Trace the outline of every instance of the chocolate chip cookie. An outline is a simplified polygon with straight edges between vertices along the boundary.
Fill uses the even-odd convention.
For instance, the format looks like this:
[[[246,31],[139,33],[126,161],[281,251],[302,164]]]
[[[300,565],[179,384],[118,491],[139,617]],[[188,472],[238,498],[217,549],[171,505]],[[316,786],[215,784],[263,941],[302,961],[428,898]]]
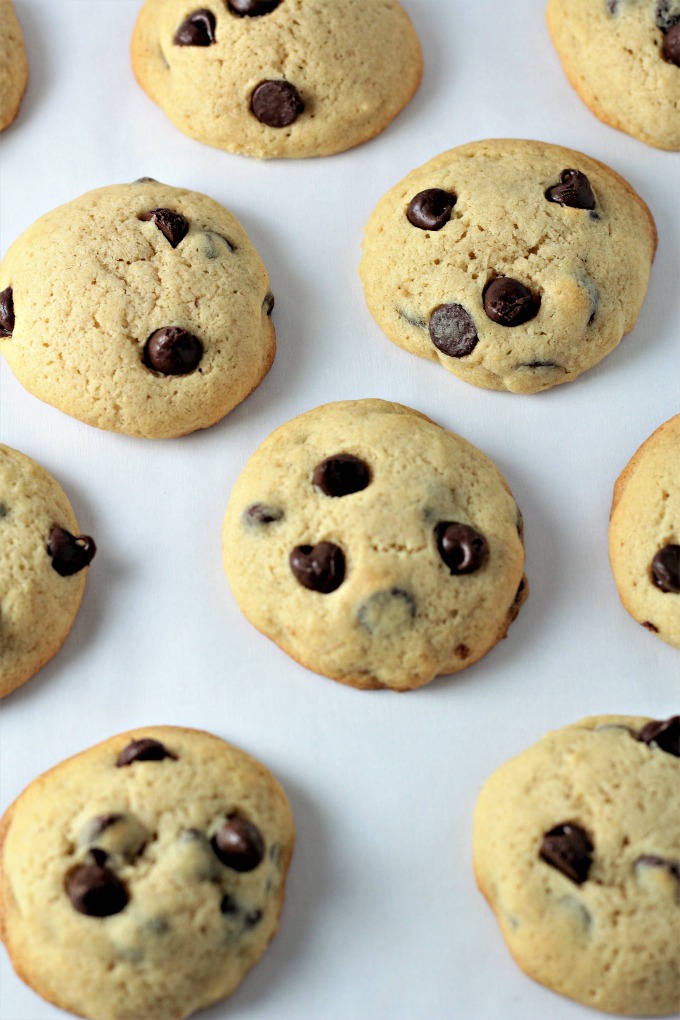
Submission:
[[[16,119],[28,80],[28,63],[24,46],[22,30],[13,5],[9,0],[0,0],[0,131],[4,130]]]
[[[625,716],[593,717],[551,733],[496,771],[482,788],[475,815],[474,862],[479,887],[494,911],[512,956],[529,976],[557,992],[605,1012],[627,1015],[665,1015],[677,1012],[680,993],[680,715],[661,721]]]
[[[81,534],[72,508],[61,486],[39,465],[23,454],[7,446],[0,445],[0,699],[29,679],[60,650],[70,631],[82,600],[88,566],[95,554],[96,548],[92,538]]]
[[[609,552],[611,565],[621,601],[630,614],[648,630],[676,648],[680,648],[680,413],[658,428],[636,452],[617,480],[614,490],[609,531]]]
[[[7,811],[0,825],[0,932],[18,974],[43,997],[67,1011],[96,1020],[180,1020],[230,994],[262,954],[277,930],[294,836],[292,816],[284,792],[273,776],[250,756],[208,733],[173,727],[145,727],[112,738],[64,762],[33,782]]]
[[[312,670],[356,687],[407,690],[425,685],[439,674],[456,672],[477,661],[504,635],[526,596],[521,516],[509,489],[495,466],[475,447],[406,406],[371,399],[328,404],[306,413],[277,429],[252,456],[233,490],[223,526],[224,569],[244,616],[294,658]]]
[[[186,135],[216,147],[261,158],[331,155],[362,143],[385,129],[412,97],[421,81],[422,61],[420,45],[412,24],[398,0],[368,3],[364,0],[215,0],[193,7],[182,0],[145,0],[132,39],[132,63],[140,85]]]
[[[270,317],[273,304],[266,268],[242,227],[224,207],[203,195],[143,178],[131,184],[110,186],[93,191],[41,217],[13,243],[0,266],[0,350],[22,384],[34,395],[88,424],[130,435],[161,438],[177,436],[215,424],[255,389],[271,366],[275,350],[275,331]]]
[[[547,17],[549,31],[569,82],[592,112],[604,122],[637,138],[649,145],[668,150],[680,150],[680,0],[569,0],[548,0]]]
[[[605,357],[634,325],[645,295],[656,244],[655,224],[646,205],[627,183],[612,170],[580,152],[534,141],[493,140],[471,143],[444,153],[410,174],[381,199],[366,226],[360,272],[369,309],[386,336],[406,350],[439,363],[449,371],[476,386],[531,394],[572,380]]]

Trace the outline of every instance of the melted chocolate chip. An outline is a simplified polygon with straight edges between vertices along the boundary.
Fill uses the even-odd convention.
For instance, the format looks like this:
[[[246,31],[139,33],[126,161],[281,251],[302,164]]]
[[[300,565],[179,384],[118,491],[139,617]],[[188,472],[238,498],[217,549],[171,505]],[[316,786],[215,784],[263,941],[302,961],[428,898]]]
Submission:
[[[453,522],[441,522],[436,529],[437,546],[440,555],[452,575],[461,575],[473,573],[482,567],[487,553],[488,545],[484,536],[473,528],[464,524]]]
[[[655,19],[657,26],[662,32],[667,33],[677,24],[680,23],[680,5],[677,0],[657,0],[655,15]]]
[[[668,31],[664,38],[662,48],[662,56],[667,62],[680,67],[680,22],[678,22]]]
[[[590,839],[584,829],[573,823],[568,822],[558,825],[543,835],[539,857],[576,884],[581,885],[586,881],[592,863],[591,856],[594,848]]]
[[[180,46],[191,46],[206,47],[215,43],[215,36],[216,20],[214,14],[209,9],[199,9],[189,15],[179,27],[174,38],[174,44]]]
[[[483,293],[483,303],[486,314],[493,321],[503,326],[512,327],[522,325],[536,316],[540,306],[540,298],[534,295],[525,285],[514,279],[506,277],[498,277],[490,282],[486,287]]]
[[[313,484],[322,491],[325,495],[333,497],[340,497],[364,490],[370,483],[370,472],[366,463],[355,455],[341,453],[328,458],[316,466],[313,475]]]
[[[0,520],[8,515],[9,511],[5,503],[0,502]]]
[[[75,536],[63,528],[56,526],[51,529],[47,547],[47,551],[52,561],[52,568],[62,577],[70,576],[77,573],[89,565],[96,553],[96,544],[91,537],[84,535]]]
[[[643,621],[642,626],[654,633],[658,633],[659,632],[658,628],[655,624],[650,621]]]
[[[457,200],[456,195],[437,188],[431,188],[418,193],[411,200],[407,209],[406,215],[410,223],[417,228],[424,230],[438,231],[450,220],[451,212]]]
[[[241,17],[259,17],[273,12],[280,4],[282,0],[227,0],[227,5],[230,11],[234,14]]]
[[[223,915],[233,915],[239,913],[240,909],[237,900],[229,894],[224,894],[220,903],[220,910]]]
[[[243,515],[244,523],[248,524],[265,525],[279,521],[284,517],[284,511],[279,508],[270,506],[260,503],[254,503],[247,507]]]
[[[226,866],[239,872],[248,872],[253,870],[260,864],[265,852],[265,844],[259,829],[252,823],[238,815],[231,815],[215,834],[211,842],[212,847],[219,860]]]
[[[15,326],[15,317],[13,299],[13,291],[12,287],[8,287],[0,293],[0,337],[11,337]]]
[[[301,585],[313,591],[325,594],[335,591],[343,583],[345,571],[345,560],[342,550],[332,542],[321,542],[314,546],[306,545],[297,547],[290,553],[289,561],[292,572]]]
[[[273,293],[268,293],[265,297],[263,301],[263,312],[268,316],[270,316],[273,310],[275,303],[275,299]]]
[[[478,343],[478,336],[473,318],[462,305],[456,303],[440,305],[434,309],[430,318],[429,327],[430,336],[435,347],[443,353],[450,357],[461,358],[470,354]]]
[[[130,743],[121,751],[116,762],[117,767],[127,766],[137,761],[160,761],[167,758],[177,761],[177,756],[171,752],[160,742],[151,738],[141,738]]]
[[[565,169],[560,173],[560,183],[547,189],[545,196],[548,201],[572,208],[590,210],[595,209],[596,201],[589,180],[585,174],[575,169]]]
[[[163,208],[159,208],[148,211],[140,216],[141,221],[154,221],[156,226],[170,243],[174,250],[187,234],[189,229],[189,224],[185,217],[171,210]]]
[[[680,594],[680,545],[670,544],[657,551],[652,560],[651,567],[651,575],[653,583],[664,593]]]
[[[253,114],[261,123],[273,128],[280,128],[288,126],[294,122],[304,110],[304,103],[296,87],[285,80],[268,80],[259,84],[252,93],[250,107]]]
[[[261,920],[263,916],[263,911],[259,907],[245,914],[244,923],[247,928],[255,927]]]
[[[77,867],[66,879],[66,890],[73,907],[80,913],[95,917],[107,917],[121,912],[128,904],[128,894],[125,886],[112,871],[103,864],[92,863]]]
[[[168,326],[155,331],[148,339],[145,346],[143,359],[146,366],[154,371],[166,376],[185,375],[191,373],[198,367],[203,355],[203,346],[200,340],[183,328],[175,326]]]
[[[661,750],[674,756],[680,757],[680,715],[675,715],[664,721],[651,721],[644,726],[638,735],[640,741],[657,747]]]

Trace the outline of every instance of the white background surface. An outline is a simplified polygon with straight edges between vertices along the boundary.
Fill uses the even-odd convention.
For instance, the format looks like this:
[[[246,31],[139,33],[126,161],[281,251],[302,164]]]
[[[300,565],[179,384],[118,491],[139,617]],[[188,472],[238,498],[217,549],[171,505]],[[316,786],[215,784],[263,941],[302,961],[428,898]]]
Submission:
[[[211,194],[239,217],[267,263],[276,299],[277,359],[262,386],[219,425],[181,440],[147,441],[96,431],[31,398],[0,363],[0,440],[41,461],[69,493],[82,529],[99,543],[80,616],[64,649],[40,674],[1,705],[0,806],[3,810],[34,777],[66,756],[124,729],[162,722],[209,729],[258,756],[284,782],[297,820],[298,838],[280,935],[233,998],[202,1015],[208,1020],[574,1020],[596,1015],[535,985],[514,966],[471,874],[471,819],[478,788],[494,768],[548,731],[592,713],[627,712],[661,718],[678,711],[680,654],[634,623],[620,606],[607,560],[607,519],[614,480],[638,445],[662,422],[680,410],[680,155],[656,151],[599,123],[568,87],[545,30],[542,1],[404,0],[424,44],[425,76],[417,97],[385,133],[358,149],[327,159],[262,163],[205,147],[182,136],[134,83],[127,50],[139,0],[18,0],[32,71],[20,119],[0,139],[0,253],[41,214],[92,188],[145,175]],[[220,524],[232,485],[251,452],[275,426],[326,400],[378,396],[412,405],[481,447],[505,474],[524,514],[531,595],[507,639],[470,670],[412,693],[361,692],[306,672],[242,619],[222,574]],[[382,335],[366,309],[357,273],[362,227],[380,195],[411,169],[450,147],[475,139],[500,136],[536,138],[580,149],[616,168],[644,196],[658,221],[659,251],[639,324],[614,353],[574,383],[532,397],[482,391],[397,348]],[[0,961],[1,1020],[55,1020],[62,1015],[15,978],[3,951]]]

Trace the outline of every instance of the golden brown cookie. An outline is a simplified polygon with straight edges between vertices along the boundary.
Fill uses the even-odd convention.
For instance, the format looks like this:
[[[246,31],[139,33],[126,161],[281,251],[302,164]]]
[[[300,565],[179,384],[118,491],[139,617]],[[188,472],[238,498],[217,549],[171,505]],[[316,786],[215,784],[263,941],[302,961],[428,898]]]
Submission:
[[[0,0],[0,132],[7,127],[16,119],[28,80],[28,63],[24,46],[22,31],[11,0]]]

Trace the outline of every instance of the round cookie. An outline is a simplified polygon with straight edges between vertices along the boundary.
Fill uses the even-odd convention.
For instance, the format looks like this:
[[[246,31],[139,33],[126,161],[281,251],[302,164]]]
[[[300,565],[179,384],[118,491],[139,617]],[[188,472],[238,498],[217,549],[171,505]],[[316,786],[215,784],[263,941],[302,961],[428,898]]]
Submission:
[[[454,673],[477,661],[505,634],[526,596],[521,515],[504,480],[492,462],[475,447],[410,408],[380,400],[368,399],[327,404],[299,416],[275,430],[252,456],[234,487],[224,522],[223,549],[226,574],[238,604],[249,621],[305,667],[355,687],[409,690],[429,683],[437,674]]]
[[[680,2],[676,0],[569,0],[548,0],[547,13],[548,28],[568,80],[580,97],[595,115],[609,125],[627,133],[652,146],[667,150],[680,150]]]
[[[266,269],[242,227],[226,209],[204,195],[143,178],[135,183],[97,189],[41,217],[13,243],[0,266],[0,350],[21,383],[35,396],[91,425],[131,435],[165,439],[215,424],[255,389],[270,368],[275,353],[275,334],[270,315],[273,304]]]
[[[592,717],[552,733],[496,771],[483,786],[476,809],[474,831],[474,865],[479,887],[493,909],[513,958],[529,976],[557,992],[602,1011],[626,1015],[662,1015],[674,1013],[680,1002],[680,956],[677,951],[680,913],[680,715],[664,722],[625,716]]]
[[[0,131],[4,130],[16,119],[28,80],[28,63],[24,46],[22,30],[13,5],[9,0],[0,0]]]
[[[146,1017],[180,1020],[230,994],[264,951],[277,930],[294,838],[293,820],[284,792],[275,778],[252,757],[208,733],[173,727],[147,727],[118,735],[62,763],[33,782],[7,811],[0,825],[0,931],[18,975],[47,1000],[68,1011],[96,1020],[136,1020]]]
[[[609,529],[609,552],[611,565],[621,601],[630,614],[645,627],[676,648],[680,648],[680,413],[658,428],[636,452],[617,480],[614,490]]]
[[[366,141],[384,130],[413,96],[421,80],[422,58],[419,41],[408,17],[398,0],[382,0],[378,3],[361,0],[211,0],[193,7],[184,0],[145,0],[132,39],[132,65],[140,85],[181,131],[193,138],[216,147],[261,158],[323,156],[342,151]]]
[[[644,298],[656,245],[655,226],[649,210],[632,188],[611,169],[579,152],[535,141],[493,140],[470,143],[444,153],[409,174],[381,199],[366,225],[360,273],[370,312],[390,339],[412,353],[437,362],[466,381],[485,388],[531,393],[570,381],[602,359],[634,325]]]
[[[87,568],[95,553],[95,544],[89,536],[79,535],[77,519],[63,489],[43,468],[23,454],[7,446],[0,445],[0,699],[28,680],[59,651],[70,631],[81,603],[85,587]]]

